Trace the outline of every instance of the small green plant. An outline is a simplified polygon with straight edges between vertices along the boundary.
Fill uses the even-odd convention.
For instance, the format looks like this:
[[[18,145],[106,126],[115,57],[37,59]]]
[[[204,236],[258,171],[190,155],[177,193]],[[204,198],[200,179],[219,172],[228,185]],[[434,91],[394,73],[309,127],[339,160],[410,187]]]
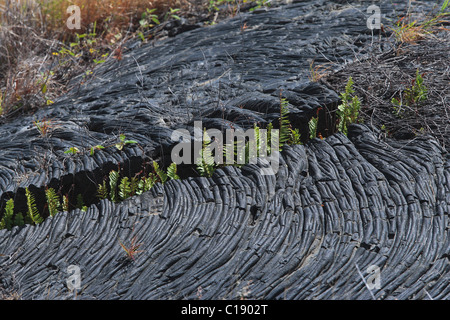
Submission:
[[[18,212],[15,217],[14,220],[14,225],[17,226],[23,226],[25,223],[23,215],[21,212]]]
[[[126,177],[120,178],[120,174],[117,171],[113,170],[109,173],[109,191],[105,180],[102,184],[98,184],[97,191],[97,197],[100,199],[105,199],[109,198],[111,201],[116,202],[124,200],[132,196],[141,194],[149,190],[158,182],[164,183],[171,179],[180,179],[176,172],[177,172],[177,167],[175,163],[173,163],[167,168],[167,172],[165,172],[161,169],[156,161],[153,162],[153,171],[147,176],[142,176],[141,178],[135,177]]]
[[[211,139],[207,133],[205,128],[203,134],[202,148],[200,152],[200,156],[197,160],[197,169],[200,175],[204,177],[212,177],[216,167],[216,165],[214,161],[214,157],[210,149]]]
[[[120,134],[119,137],[119,141],[115,146],[118,150],[122,150],[123,149],[125,145],[131,144],[135,144],[138,142],[134,140],[126,140],[126,136],[124,134]]]
[[[47,204],[50,216],[54,216],[60,209],[61,204],[58,196],[53,188],[48,188],[45,192],[46,198],[47,200]]]
[[[180,11],[180,9],[179,8],[173,9],[174,8],[169,8],[169,11],[165,13],[164,20],[166,21],[172,19],[179,20],[181,19],[178,15],[174,14]]]
[[[167,176],[171,179],[176,180],[181,178],[177,175],[177,165],[175,163],[171,163],[167,169]]]
[[[138,183],[138,187],[136,193],[137,194],[139,195],[150,190],[158,181],[158,176],[152,172],[153,173],[150,173],[148,177],[145,177],[145,176],[140,179]]]
[[[97,145],[90,148],[90,155],[93,156],[96,150],[101,150],[105,148],[105,147],[101,145]]]
[[[40,215],[38,210],[36,206],[35,199],[34,195],[30,192],[28,188],[25,188],[26,196],[28,211],[28,216],[32,222],[36,225],[42,223],[43,219]]]
[[[403,94],[399,101],[396,97],[392,98],[391,102],[394,106],[394,112],[396,116],[401,116],[401,111],[403,110],[402,106],[411,106],[415,105],[420,102],[424,101],[428,99],[428,91],[426,87],[423,82],[423,78],[418,69],[416,71],[416,77],[413,81],[412,87],[406,89]]]
[[[105,182],[104,180],[102,184],[98,184],[97,193],[97,197],[100,199],[107,199],[108,197],[108,189],[106,184],[106,180]]]
[[[62,207],[63,211],[68,212],[69,210],[69,200],[67,195],[63,195],[63,200]]]
[[[162,170],[160,168],[157,162],[155,161],[153,161],[153,167],[155,172],[160,179],[161,183],[163,183],[163,184],[167,181],[168,177],[166,173]]]
[[[243,3],[252,3],[256,5],[248,10],[253,11],[261,8],[270,6],[270,1],[268,0],[210,0],[208,6],[208,10],[211,11],[220,11],[219,6],[226,4],[227,4],[229,8],[228,10],[234,13],[238,12],[238,7]]]
[[[76,208],[80,209],[84,211],[86,211],[82,209],[86,208],[85,204],[84,203],[83,196],[80,194],[77,195],[76,204]]]
[[[67,154],[71,154],[74,155],[79,153],[81,151],[76,147],[72,147],[70,148],[63,153]]]
[[[46,137],[54,127],[53,123],[52,125],[52,120],[44,120],[46,119],[42,120],[43,121],[37,120],[33,121],[33,123],[41,135],[42,137]]]
[[[251,2],[255,3],[257,5],[249,10],[249,11],[253,11],[257,9],[270,6],[270,0],[243,0],[244,3]]]
[[[285,144],[289,143],[289,142],[291,138],[291,130],[290,132],[291,127],[289,119],[289,115],[288,102],[286,99],[281,97],[281,92],[280,95],[280,110],[279,125],[280,129],[279,136],[279,141],[280,151],[282,147]]]
[[[147,8],[145,12],[142,13],[141,19],[139,22],[140,26],[144,28],[147,28],[155,26],[160,24],[160,22],[156,13],[155,15],[156,8],[150,9]]]
[[[0,229],[5,229],[5,228],[9,230],[14,226],[15,222],[13,219],[14,211],[14,201],[13,199],[9,199],[6,203],[6,205],[4,215],[1,221],[0,222]]]
[[[308,124],[309,125],[310,139],[315,139],[317,136],[318,118],[319,117],[314,117],[312,118],[311,118]]]
[[[345,88],[345,92],[341,93],[341,97],[342,103],[338,107],[337,113],[339,121],[338,124],[338,130],[346,135],[347,135],[348,131],[348,126],[351,124],[356,122],[358,118],[360,109],[360,105],[361,103],[358,97],[352,95],[356,92],[353,88],[354,81],[353,83],[352,77],[349,77],[348,81]]]
[[[124,200],[128,198],[132,195],[132,192],[130,184],[129,179],[128,177],[123,177],[125,178],[122,178],[120,183],[119,186],[119,195],[121,200]]]
[[[119,200],[117,194],[117,189],[119,181],[119,173],[116,171],[112,170],[109,175],[110,194],[110,200],[114,202],[116,202]]]

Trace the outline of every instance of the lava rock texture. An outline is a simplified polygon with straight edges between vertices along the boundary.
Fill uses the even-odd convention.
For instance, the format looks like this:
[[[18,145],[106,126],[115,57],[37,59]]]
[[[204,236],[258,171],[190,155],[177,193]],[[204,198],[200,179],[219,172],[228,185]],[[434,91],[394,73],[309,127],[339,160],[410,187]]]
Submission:
[[[409,141],[388,140],[368,125],[356,124],[350,127],[348,137],[339,133],[301,145],[285,146],[280,155],[280,168],[276,175],[260,175],[260,164],[220,167],[211,178],[187,176],[154,187],[148,192],[119,203],[106,200],[90,205],[85,213],[78,209],[59,213],[37,226],[28,225],[0,231],[0,293],[19,294],[22,299],[72,299],[75,293],[68,290],[69,266],[78,266],[81,273],[81,289],[76,290],[77,299],[197,299],[200,291],[202,299],[397,299],[450,298],[449,224],[450,202],[450,158],[436,139],[421,136]],[[279,118],[279,91],[289,102],[290,122],[308,136],[308,122],[319,108],[331,108],[339,103],[339,95],[324,84],[308,82],[310,61],[345,63],[369,54],[378,38],[366,26],[368,1],[320,1],[301,1],[241,15],[212,26],[188,31],[155,43],[130,42],[120,62],[112,59],[97,69],[93,79],[32,116],[16,119],[0,126],[0,193],[3,204],[12,195],[22,197],[26,186],[38,194],[48,186],[92,198],[97,186],[112,168],[128,174],[137,173],[147,160],[170,164],[171,134],[177,128],[192,128],[194,120],[201,120],[206,128],[251,128],[254,123],[266,124]],[[116,142],[119,134],[137,141],[121,150],[107,148],[89,156],[89,147]],[[53,119],[53,131],[47,136],[41,136],[32,120]],[[372,267],[379,268],[380,286],[369,290],[365,283]],[[141,245],[133,261],[126,256],[119,243]],[[403,4],[390,3],[380,6],[384,15],[403,9]],[[73,156],[63,152],[75,146],[82,152]],[[378,42],[376,48],[382,52],[388,43]]]

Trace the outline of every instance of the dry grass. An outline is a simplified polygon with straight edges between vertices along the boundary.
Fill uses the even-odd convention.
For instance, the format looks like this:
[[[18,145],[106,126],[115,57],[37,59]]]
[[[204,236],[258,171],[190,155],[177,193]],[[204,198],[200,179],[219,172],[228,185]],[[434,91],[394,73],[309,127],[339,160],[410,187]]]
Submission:
[[[434,10],[424,17],[416,17],[410,12],[409,8],[407,13],[396,21],[395,26],[391,28],[397,41],[401,44],[406,43],[415,43],[430,36],[435,32],[439,30],[446,29],[441,25],[449,22],[448,18],[450,14],[448,11],[450,0],[445,0],[438,10]]]
[[[140,28],[139,22],[142,17],[142,13],[148,9],[155,9],[154,14],[163,17],[170,8],[179,8],[187,5],[187,0],[67,0],[0,0],[0,117],[5,118],[32,112],[38,108],[52,103],[54,99],[70,89],[66,86],[75,75],[83,74],[90,75],[95,66],[101,63],[110,55],[118,58],[121,54],[121,44]],[[70,5],[78,5],[81,10],[81,30],[71,30],[65,25],[70,15],[66,11]]]

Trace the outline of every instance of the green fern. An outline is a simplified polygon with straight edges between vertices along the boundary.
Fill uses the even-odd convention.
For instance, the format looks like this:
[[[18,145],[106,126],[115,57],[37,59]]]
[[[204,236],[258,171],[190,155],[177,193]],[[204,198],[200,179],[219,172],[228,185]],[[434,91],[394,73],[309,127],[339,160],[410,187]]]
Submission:
[[[267,153],[270,157],[271,153],[271,145],[272,137],[273,123],[269,123],[267,127]]]
[[[48,208],[50,216],[54,216],[59,210],[61,205],[59,199],[58,195],[57,195],[55,190],[53,188],[49,188],[45,191],[47,202]]]
[[[289,119],[288,101],[280,96],[280,113],[279,124],[280,128],[279,135],[279,142],[280,152],[282,149],[283,145],[288,143],[290,140],[290,131],[291,125]]]
[[[4,216],[0,222],[0,229],[5,229],[11,230],[14,224],[13,218],[14,212],[14,201],[13,199],[9,199],[6,203],[5,212],[4,211]]]
[[[116,202],[119,200],[117,194],[117,189],[119,181],[119,173],[116,171],[112,170],[109,175],[110,193],[110,200],[114,202]]]
[[[176,163],[171,163],[171,164],[167,169],[167,176],[171,179],[175,180],[180,178],[177,174],[177,167]]]
[[[308,124],[309,124],[310,139],[314,139],[318,136],[317,135],[318,117],[315,117],[311,118]]]
[[[83,209],[84,205],[85,206],[83,198],[81,194],[78,194],[77,197],[76,208],[81,209]]]
[[[142,177],[140,180],[138,184],[138,189],[136,193],[137,194],[139,195],[143,193],[148,191],[155,185],[159,178],[158,177],[154,172],[150,173],[148,177]]]
[[[107,199],[108,197],[108,191],[106,183],[106,181],[103,181],[102,184],[98,184],[97,193],[97,197],[100,199]]]
[[[130,181],[131,196],[136,194],[138,190],[139,179],[136,177],[132,177]]]
[[[359,115],[360,106],[361,102],[357,96],[351,96],[356,92],[353,88],[354,83],[351,76],[349,78],[345,88],[345,92],[341,93],[341,97],[342,103],[338,107],[337,114],[339,118],[338,130],[346,135],[347,135],[348,131],[348,127],[351,123],[355,123]]]
[[[67,195],[63,195],[63,202],[62,207],[63,211],[68,212],[69,210],[69,202],[68,197]]]
[[[40,224],[42,221],[43,223],[43,219],[40,215],[38,210],[36,206],[34,195],[30,192],[28,188],[25,189],[28,211],[28,215],[31,220],[35,225]]]
[[[14,219],[14,225],[17,226],[23,226],[25,224],[23,215],[20,211],[19,213],[17,213]]]
[[[128,177],[125,177],[121,179],[121,182],[119,186],[119,195],[122,201],[130,197],[131,195],[131,188],[130,184],[129,179]]]
[[[210,177],[213,175],[215,168],[214,158],[211,152],[208,147],[211,143],[211,139],[207,133],[205,128],[203,138],[201,154],[201,157],[197,159],[197,171],[198,169],[200,175],[204,177]]]
[[[291,127],[290,132],[290,137],[291,135],[290,142],[292,144],[302,144],[301,139],[301,135],[298,128],[292,129]]]
[[[168,177],[166,173],[162,170],[160,168],[157,162],[155,161],[153,161],[153,167],[155,172],[160,179],[161,183],[163,183],[163,184],[167,181]]]

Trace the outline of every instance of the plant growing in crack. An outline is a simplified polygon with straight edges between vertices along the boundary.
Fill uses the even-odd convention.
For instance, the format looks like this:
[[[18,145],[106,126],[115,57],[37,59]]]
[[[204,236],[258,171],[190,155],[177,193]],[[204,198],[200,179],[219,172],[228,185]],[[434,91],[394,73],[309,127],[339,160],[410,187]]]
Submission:
[[[75,155],[77,154],[81,151],[76,147],[71,147],[67,150],[63,152],[66,154],[68,154]]]
[[[50,216],[53,216],[60,210],[61,204],[58,196],[53,188],[48,188],[45,192],[46,197],[47,201],[47,204]]]
[[[105,147],[101,145],[97,145],[90,148],[90,156],[93,156],[96,150],[101,150],[105,148]]]
[[[13,199],[9,199],[6,203],[6,205],[4,215],[1,221],[0,222],[0,229],[6,229],[11,230],[14,224],[13,218],[14,212],[14,201]]]
[[[33,123],[35,127],[39,132],[42,137],[46,137],[51,131],[55,126],[52,122],[52,120],[48,120],[44,119],[42,120],[37,120],[33,121]]]
[[[345,92],[341,93],[341,97],[342,103],[338,107],[337,114],[339,118],[338,126],[338,130],[346,135],[347,135],[349,125],[356,122],[358,118],[361,103],[358,97],[354,95],[355,91],[353,88],[354,83],[352,77],[349,77],[348,81],[345,87]]]
[[[428,99],[428,90],[424,83],[423,77],[420,73],[418,68],[416,71],[416,76],[413,82],[411,87],[404,90],[402,95],[400,95],[400,101],[396,97],[392,98],[391,102],[394,106],[394,114],[401,117],[401,114],[403,110],[403,107],[409,107],[417,104]]]
[[[25,191],[27,203],[28,211],[28,216],[32,223],[36,225],[42,223],[43,219],[40,215],[35,202],[35,198],[28,188],[26,188]]]
[[[138,253],[143,252],[143,250],[137,250],[141,247],[142,243],[137,243],[137,240],[135,235],[131,240],[129,246],[126,246],[119,238],[119,243],[121,247],[125,252],[126,253],[126,257],[131,261],[135,261],[135,258]]]
[[[125,135],[124,134],[120,134],[119,137],[119,142],[115,144],[115,146],[118,150],[122,150],[123,149],[125,145],[131,144],[135,144],[138,142],[134,140],[127,140]]]

